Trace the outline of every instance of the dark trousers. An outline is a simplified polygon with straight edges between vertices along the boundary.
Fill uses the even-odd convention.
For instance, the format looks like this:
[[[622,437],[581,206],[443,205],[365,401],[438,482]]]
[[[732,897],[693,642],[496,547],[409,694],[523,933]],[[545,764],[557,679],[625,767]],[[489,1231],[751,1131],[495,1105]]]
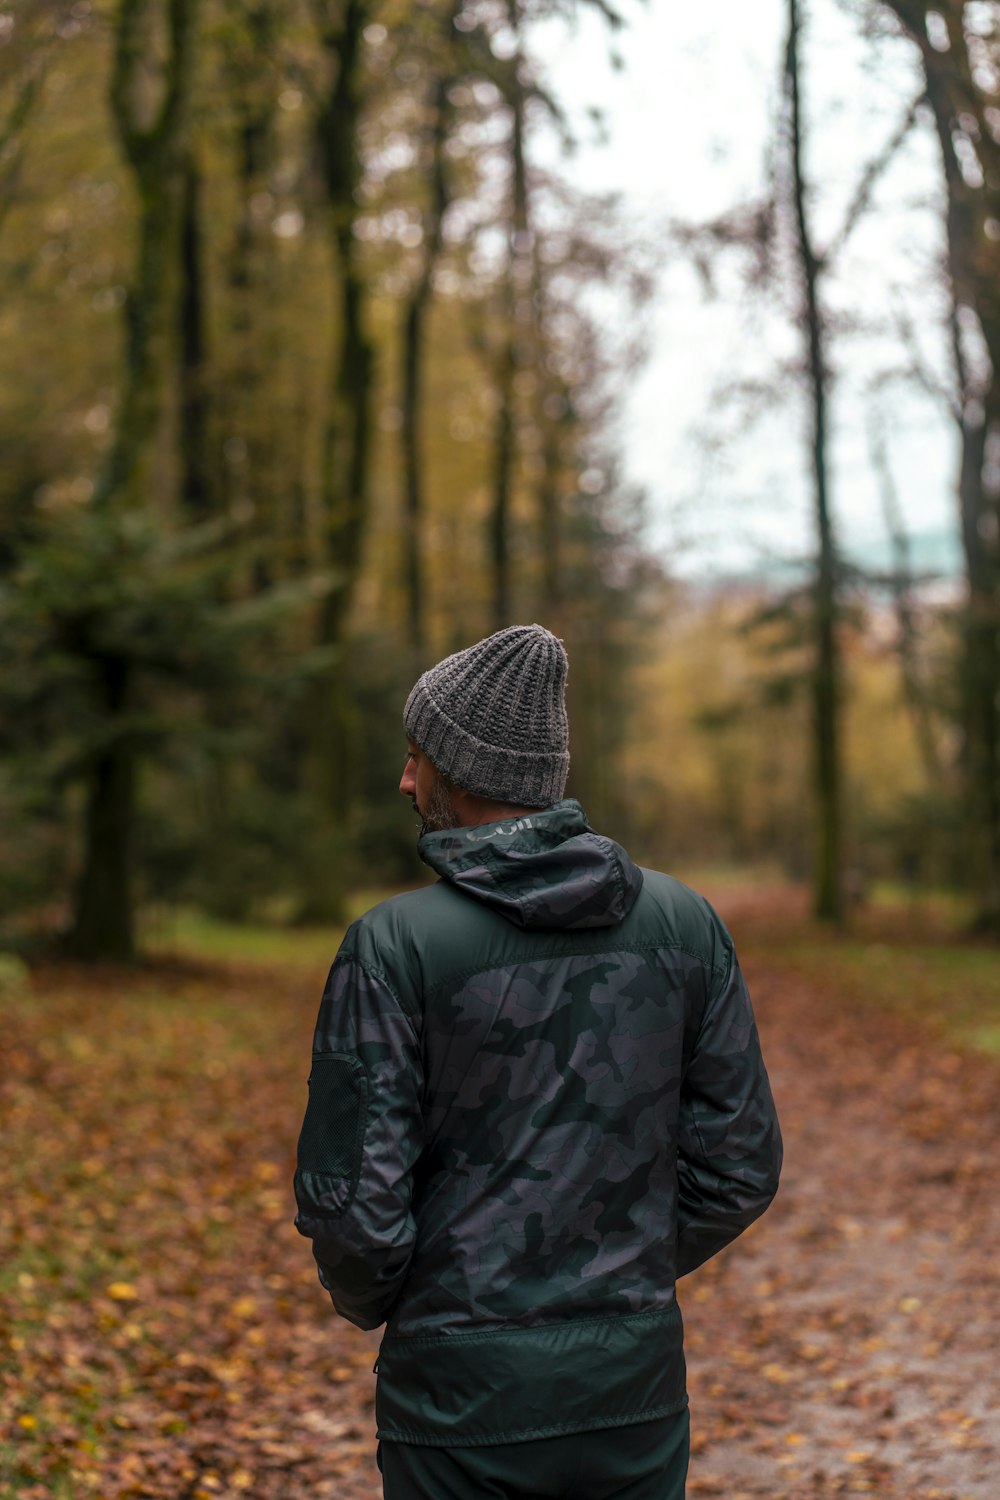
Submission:
[[[383,1475],[383,1500],[684,1500],[689,1453],[689,1418],[686,1410],[674,1416],[629,1426],[493,1446],[444,1448],[389,1442],[379,1444],[378,1463]]]

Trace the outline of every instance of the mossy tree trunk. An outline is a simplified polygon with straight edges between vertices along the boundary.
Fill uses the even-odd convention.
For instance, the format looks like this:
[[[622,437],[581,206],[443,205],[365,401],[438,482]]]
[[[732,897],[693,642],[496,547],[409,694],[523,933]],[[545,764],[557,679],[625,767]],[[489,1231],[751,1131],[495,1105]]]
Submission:
[[[253,556],[251,587],[263,590],[283,574],[304,566],[307,549],[299,486],[291,496],[275,472],[275,439],[270,394],[276,379],[273,310],[278,300],[274,241],[270,214],[259,210],[269,202],[277,157],[280,78],[274,58],[283,41],[281,0],[254,0],[236,6],[237,23],[223,66],[232,106],[232,141],[237,195],[234,230],[227,260],[226,293],[231,366],[225,392],[224,486],[228,511],[260,539]]]
[[[171,277],[181,216],[185,158],[195,64],[195,45],[199,0],[141,0],[122,0],[118,14],[110,98],[112,115],[126,159],[132,171],[139,204],[137,254],[125,304],[125,342],[123,376],[114,442],[94,495],[96,505],[140,507],[149,500],[149,464],[160,418],[168,357],[167,323],[170,306]],[[167,35],[163,58],[157,32],[161,22]]]
[[[161,414],[169,345],[167,323],[181,209],[184,165],[195,60],[195,37],[199,0],[122,0],[118,11],[110,100],[113,118],[135,182],[139,203],[137,254],[125,305],[125,347],[117,426],[107,463],[95,489],[93,505],[107,510],[138,509],[149,503],[150,462]],[[128,959],[134,952],[133,830],[135,819],[136,749],[126,721],[132,665],[125,655],[100,659],[95,665],[100,705],[105,724],[104,747],[94,758],[85,782],[84,850],[68,944],[73,951],[90,958]]]
[[[361,130],[365,101],[364,30],[370,18],[370,0],[345,0],[324,7],[321,38],[333,79],[317,116],[317,133],[332,252],[338,341],[332,360],[321,470],[322,546],[330,587],[318,610],[316,644],[327,656],[328,666],[317,675],[309,731],[312,790],[328,816],[336,843],[346,827],[353,799],[357,765],[359,729],[346,666],[348,620],[360,574],[370,501],[371,440],[375,353],[367,328],[368,281],[355,228],[360,206],[362,177]],[[320,869],[304,871],[309,885],[300,914],[303,920],[337,919],[342,909],[343,877],[337,858],[320,860]]]
[[[211,398],[207,338],[206,279],[201,175],[195,155],[189,151],[183,163],[179,243],[180,289],[179,306],[179,432],[180,498],[184,512],[194,521],[209,519],[218,512],[217,476],[211,453]]]
[[[450,199],[445,151],[449,133],[449,92],[454,82],[453,70],[446,65],[456,7],[450,4],[445,15],[441,43],[446,55],[440,61],[438,76],[431,78],[427,99],[424,149],[427,157],[427,201],[422,214],[422,262],[403,311],[401,393],[402,418],[401,437],[404,502],[404,571],[408,644],[419,663],[426,641],[426,588],[422,549],[425,503],[425,477],[423,427],[425,345],[427,324],[433,297],[433,278],[442,250],[444,221]]]

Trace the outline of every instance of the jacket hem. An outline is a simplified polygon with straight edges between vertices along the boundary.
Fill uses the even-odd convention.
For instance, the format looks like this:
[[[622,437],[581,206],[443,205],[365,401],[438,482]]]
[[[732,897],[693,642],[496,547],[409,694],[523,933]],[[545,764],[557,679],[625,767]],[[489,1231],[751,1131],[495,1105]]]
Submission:
[[[589,1329],[604,1328],[610,1325],[621,1328],[637,1322],[643,1324],[660,1321],[668,1310],[676,1305],[673,1301],[665,1307],[656,1307],[637,1312],[618,1314],[595,1314],[585,1317],[567,1317],[530,1323],[490,1324],[468,1328],[465,1332],[441,1332],[411,1334],[385,1333],[381,1351],[387,1353],[396,1347],[407,1350],[435,1348],[452,1349],[459,1344],[490,1343],[497,1339],[511,1338],[522,1339],[531,1335],[545,1336],[562,1329],[572,1330],[579,1333]]]
[[[376,1413],[379,1435],[387,1440],[436,1447],[475,1447],[628,1425],[679,1412],[686,1402],[682,1319],[675,1301],[641,1313],[556,1320],[530,1325],[496,1325],[464,1334],[384,1338],[379,1354]]]
[[[434,1436],[402,1429],[379,1427],[376,1436],[379,1441],[394,1442],[423,1447],[472,1447],[538,1440],[592,1431],[607,1430],[644,1423],[679,1414],[688,1407],[688,1398],[686,1394],[678,1401],[661,1405],[654,1408],[608,1417],[594,1417],[569,1423],[556,1423],[511,1431],[502,1431],[469,1437],[453,1434],[446,1436]]]

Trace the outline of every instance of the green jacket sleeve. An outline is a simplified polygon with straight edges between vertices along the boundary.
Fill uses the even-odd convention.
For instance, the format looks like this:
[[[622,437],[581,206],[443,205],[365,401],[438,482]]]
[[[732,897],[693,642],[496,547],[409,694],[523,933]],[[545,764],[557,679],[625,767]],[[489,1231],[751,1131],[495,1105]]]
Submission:
[[[777,1190],[782,1157],[781,1135],[749,996],[732,947],[727,945],[727,966],[712,988],[694,1040],[682,1086],[678,1146],[678,1277],[689,1273],[730,1243],[764,1212]]]
[[[404,1009],[385,976],[341,951],[331,970],[322,1001],[314,1039],[308,1103],[299,1141],[295,1188],[298,1211],[295,1227],[311,1240],[321,1279],[341,1317],[368,1330],[384,1322],[406,1276],[416,1236],[411,1204],[414,1165],[421,1150],[423,1070],[415,1019]]]

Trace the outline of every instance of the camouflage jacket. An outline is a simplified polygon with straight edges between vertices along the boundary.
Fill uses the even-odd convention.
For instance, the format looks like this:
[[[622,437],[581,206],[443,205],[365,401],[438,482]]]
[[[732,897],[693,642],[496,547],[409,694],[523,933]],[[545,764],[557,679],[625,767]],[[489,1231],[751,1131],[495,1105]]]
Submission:
[[[675,1280],[720,1250],[762,1213],[776,1191],[782,1144],[749,999],[727,931],[706,902],[673,878],[637,867],[619,845],[591,831],[578,802],[565,801],[517,820],[424,835],[419,852],[441,881],[378,905],[350,928],[332,966],[319,1013],[296,1178],[297,1228],[311,1238],[320,1276],[339,1314],[363,1329],[388,1323],[379,1354],[377,1409],[381,1438],[430,1445],[474,1445],[528,1439],[648,1420],[683,1408],[687,1396]]]

